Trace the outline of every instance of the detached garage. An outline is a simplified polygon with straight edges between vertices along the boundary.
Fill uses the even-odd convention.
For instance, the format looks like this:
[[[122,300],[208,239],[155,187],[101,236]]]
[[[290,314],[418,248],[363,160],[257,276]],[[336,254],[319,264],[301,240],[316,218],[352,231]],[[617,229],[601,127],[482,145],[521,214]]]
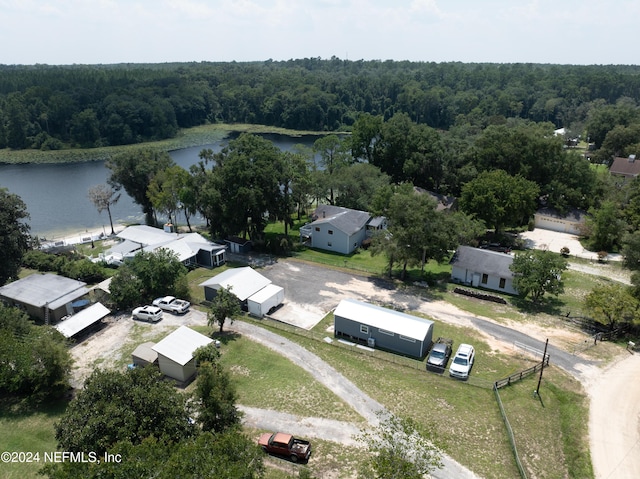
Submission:
[[[248,312],[252,315],[261,318],[268,314],[271,309],[280,305],[284,300],[284,289],[281,287],[273,284],[269,284],[259,291],[248,298],[247,303]]]
[[[158,354],[158,363],[161,373],[182,383],[188,382],[196,373],[196,361],[193,354],[198,348],[205,346],[213,342],[213,340],[185,326],[181,326],[151,348]]]
[[[211,301],[215,296],[218,290],[222,288],[230,289],[239,299],[243,303],[251,296],[272,282],[250,267],[241,267],[227,270],[201,283],[200,286],[204,286],[205,299]]]
[[[434,323],[429,320],[352,299],[343,299],[334,312],[334,321],[335,335],[374,347],[417,358],[423,358],[427,353],[432,343],[433,327]]]

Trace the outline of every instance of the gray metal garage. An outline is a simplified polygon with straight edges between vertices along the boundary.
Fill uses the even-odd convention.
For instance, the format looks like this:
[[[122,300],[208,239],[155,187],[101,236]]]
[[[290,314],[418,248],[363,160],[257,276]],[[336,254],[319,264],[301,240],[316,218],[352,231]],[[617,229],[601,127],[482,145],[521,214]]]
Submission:
[[[379,348],[415,358],[423,358],[428,352],[432,342],[433,327],[434,323],[429,320],[381,307],[353,299],[344,299],[339,304],[334,313],[334,320],[335,336],[344,338],[365,344],[371,347]]]

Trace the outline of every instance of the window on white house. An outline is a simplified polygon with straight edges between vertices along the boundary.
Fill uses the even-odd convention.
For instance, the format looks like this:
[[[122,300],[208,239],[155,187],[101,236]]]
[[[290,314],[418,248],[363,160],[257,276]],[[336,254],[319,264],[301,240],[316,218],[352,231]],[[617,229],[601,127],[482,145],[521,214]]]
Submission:
[[[331,235],[333,235],[333,230],[328,230],[328,234]]]
[[[487,284],[488,282],[488,274],[483,274],[482,277],[481,283],[483,284]]]
[[[411,338],[401,335],[399,335],[400,339],[402,339],[406,341],[415,343],[417,341],[413,338]]]
[[[368,334],[369,332],[369,327],[366,325],[360,325],[360,332],[364,334]]]
[[[499,284],[499,288],[504,289],[506,284],[506,279],[504,278],[500,278]]]
[[[379,328],[378,331],[382,334],[384,334],[390,336],[394,336],[394,333],[390,331],[389,331]]]

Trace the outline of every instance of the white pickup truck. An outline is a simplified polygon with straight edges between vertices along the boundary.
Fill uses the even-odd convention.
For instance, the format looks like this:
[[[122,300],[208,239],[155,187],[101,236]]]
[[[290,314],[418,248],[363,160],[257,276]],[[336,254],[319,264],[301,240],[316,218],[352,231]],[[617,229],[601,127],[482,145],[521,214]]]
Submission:
[[[170,312],[174,314],[183,314],[187,312],[190,306],[190,302],[184,300],[178,299],[172,296],[166,296],[164,297],[158,298],[153,301],[153,305],[158,307],[166,311]]]

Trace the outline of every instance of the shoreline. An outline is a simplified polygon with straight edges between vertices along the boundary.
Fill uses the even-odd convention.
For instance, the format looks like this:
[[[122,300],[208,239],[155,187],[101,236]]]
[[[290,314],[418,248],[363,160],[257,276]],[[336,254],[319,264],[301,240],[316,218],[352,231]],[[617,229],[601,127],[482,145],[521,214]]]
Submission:
[[[41,248],[59,247],[63,246],[90,243],[93,241],[103,240],[112,237],[110,231],[112,227],[102,226],[104,227],[86,229],[83,231],[73,228],[66,230],[61,230],[57,232],[50,232],[46,234],[38,235],[38,239],[40,243]],[[120,223],[113,223],[114,231],[116,235],[127,227]]]

